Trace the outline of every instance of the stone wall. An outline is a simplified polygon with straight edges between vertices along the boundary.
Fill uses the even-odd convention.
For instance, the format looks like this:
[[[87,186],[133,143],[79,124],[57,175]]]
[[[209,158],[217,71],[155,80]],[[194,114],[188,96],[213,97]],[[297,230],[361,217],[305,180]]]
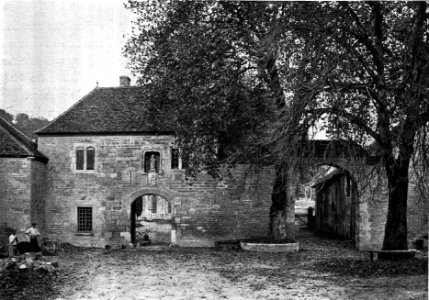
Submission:
[[[172,211],[171,226],[176,232],[177,244],[185,246],[213,246],[216,240],[266,236],[269,229],[269,212],[274,174],[273,168],[241,165],[231,169],[223,168],[220,178],[216,179],[203,172],[195,178],[188,178],[182,169],[171,169],[170,144],[173,140],[173,136],[161,136],[114,135],[110,136],[39,136],[39,149],[49,158],[46,187],[42,176],[33,181],[32,190],[35,196],[32,203],[34,209],[31,218],[43,221],[43,215],[40,211],[45,193],[46,234],[50,237],[78,245],[102,247],[107,244],[117,244],[131,241],[131,207],[134,200],[143,195],[156,194],[164,198],[171,203]],[[357,228],[355,235],[356,246],[360,249],[381,249],[387,210],[388,192],[383,174],[373,175],[371,166],[362,170],[362,165],[341,161],[336,164],[349,171],[353,179],[353,189],[358,190],[353,204],[356,208]],[[427,233],[427,198],[419,198],[412,182],[409,191],[408,224],[410,241]],[[95,147],[95,170],[76,170],[75,147]],[[77,232],[77,207],[92,207],[92,232]],[[144,155],[148,152],[159,152],[159,174],[150,174],[144,170]],[[293,213],[289,213],[288,220],[294,220]],[[26,218],[25,227],[29,222],[30,217]],[[39,167],[33,165],[34,171]]]
[[[357,184],[359,188],[358,191],[359,198],[358,203],[359,207],[358,220],[358,249],[363,250],[373,249],[374,250],[383,248],[382,246],[384,235],[384,231],[387,214],[388,196],[387,183],[384,176],[381,173],[379,176],[371,175],[367,175],[373,179],[371,181],[366,180],[362,181]],[[368,168],[369,173],[371,168]]]
[[[428,225],[429,203],[429,191],[425,191],[421,189],[416,185],[417,181],[416,174],[412,168],[410,170],[410,182],[408,192],[407,226],[408,230],[408,237],[409,241],[413,241],[419,239],[428,234]]]
[[[46,230],[45,225],[45,209],[46,187],[47,171],[46,164],[33,159],[31,162],[31,222],[36,222],[38,227],[39,231],[43,232]]]
[[[381,249],[383,243],[388,204],[388,191],[387,179],[382,166],[377,169],[375,166],[362,164],[362,162],[341,159],[333,160],[326,164],[344,169],[352,176],[352,188],[357,193],[353,200],[353,205],[356,209],[356,220],[357,228],[354,239],[356,247],[361,250],[374,249]],[[409,247],[413,247],[412,242],[418,238],[420,238],[428,232],[428,209],[429,195],[424,195],[420,194],[416,186],[416,178],[413,169],[410,169],[410,182],[408,192],[408,201],[407,218]],[[314,161],[309,161],[309,165],[316,164]]]
[[[186,177],[185,170],[171,168],[170,145],[173,140],[173,136],[139,136],[133,135],[123,136],[114,135],[110,136],[40,136],[38,142],[39,150],[49,158],[47,177],[45,215],[46,213],[46,232],[49,237],[70,242],[77,245],[102,247],[107,244],[128,242],[131,237],[131,205],[138,197],[149,194],[157,194],[172,203],[172,224],[176,231],[178,244],[189,246],[213,246],[215,240],[263,236],[267,236],[268,230],[272,183],[274,174],[271,167],[252,167],[241,165],[231,169],[223,168],[221,178],[216,179],[203,172],[194,179]],[[76,170],[75,147],[95,147],[95,170]],[[92,232],[77,232],[77,211],[78,207],[92,207]],[[160,156],[160,169],[158,174],[151,174],[144,171],[143,157],[146,152],[158,152]]]
[[[372,168],[368,166],[365,176],[371,180],[363,180],[358,184],[359,188],[359,204],[358,224],[359,228],[358,237],[358,247],[360,250],[373,249],[381,249],[383,244],[385,225],[387,217],[388,199],[387,179],[382,169],[378,174],[371,172]],[[408,194],[407,222],[409,247],[413,248],[412,241],[420,238],[428,232],[428,205],[429,199],[427,195],[421,195],[416,186],[416,180],[414,171],[410,169],[410,174]]]
[[[25,231],[28,226],[29,228],[31,221],[31,170],[32,160],[24,158],[0,158],[0,246],[8,244],[8,237],[10,234],[12,229],[19,231]]]

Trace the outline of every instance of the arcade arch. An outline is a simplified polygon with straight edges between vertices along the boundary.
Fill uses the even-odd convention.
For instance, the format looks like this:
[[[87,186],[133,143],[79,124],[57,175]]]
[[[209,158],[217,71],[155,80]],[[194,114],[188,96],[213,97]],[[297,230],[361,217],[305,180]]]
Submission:
[[[306,214],[306,218],[307,224],[314,227],[317,231],[322,233],[352,240],[356,246],[358,243],[358,224],[359,200],[358,185],[354,175],[347,169],[333,162],[325,162],[321,163],[314,163],[307,168],[307,173],[299,184],[295,206],[296,215],[299,220],[301,215]],[[313,210],[313,217],[307,214],[310,206]]]

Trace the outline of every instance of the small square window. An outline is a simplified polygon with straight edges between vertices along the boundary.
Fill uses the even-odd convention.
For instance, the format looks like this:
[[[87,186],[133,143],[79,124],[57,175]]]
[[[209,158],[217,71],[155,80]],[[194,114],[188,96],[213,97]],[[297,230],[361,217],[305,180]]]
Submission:
[[[92,207],[78,207],[78,223],[78,232],[92,232]]]

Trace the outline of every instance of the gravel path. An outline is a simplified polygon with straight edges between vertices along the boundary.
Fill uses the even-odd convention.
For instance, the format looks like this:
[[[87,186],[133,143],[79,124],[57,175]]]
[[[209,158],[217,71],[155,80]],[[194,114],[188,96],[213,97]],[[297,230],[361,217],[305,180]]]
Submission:
[[[301,242],[302,251],[293,254],[255,253],[239,251],[221,251],[213,249],[151,248],[119,250],[106,253],[101,250],[89,250],[63,253],[60,260],[63,278],[57,299],[71,300],[82,299],[178,299],[325,299],[428,299],[427,254],[419,254],[418,258],[408,262],[379,262],[371,263],[367,255],[350,248],[347,242],[309,237]]]

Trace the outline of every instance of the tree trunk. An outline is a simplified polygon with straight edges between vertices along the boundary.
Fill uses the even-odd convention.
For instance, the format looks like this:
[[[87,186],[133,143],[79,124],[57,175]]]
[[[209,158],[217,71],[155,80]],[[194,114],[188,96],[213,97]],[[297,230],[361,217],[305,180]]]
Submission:
[[[390,159],[385,165],[387,173],[389,193],[387,218],[385,228],[385,232],[383,244],[383,250],[404,250],[408,249],[407,236],[407,211],[408,175],[409,159],[394,160]]]
[[[283,164],[282,166],[276,167],[276,177],[274,183],[272,195],[272,204],[270,210],[270,234],[272,239],[277,242],[285,241],[288,236],[286,221],[286,214],[287,192],[287,177],[286,168]]]

